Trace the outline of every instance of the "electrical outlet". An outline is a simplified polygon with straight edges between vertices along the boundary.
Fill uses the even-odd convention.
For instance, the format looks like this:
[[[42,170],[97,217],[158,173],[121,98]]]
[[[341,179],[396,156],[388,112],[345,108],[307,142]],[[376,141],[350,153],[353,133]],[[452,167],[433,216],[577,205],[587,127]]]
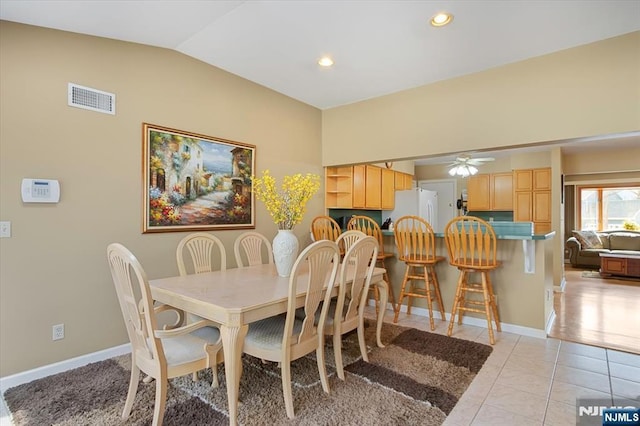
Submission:
[[[1,221],[0,224],[0,238],[10,238],[11,236],[11,222],[9,221]]]
[[[59,340],[64,338],[64,324],[57,324],[59,325],[54,325],[52,328],[52,340]]]

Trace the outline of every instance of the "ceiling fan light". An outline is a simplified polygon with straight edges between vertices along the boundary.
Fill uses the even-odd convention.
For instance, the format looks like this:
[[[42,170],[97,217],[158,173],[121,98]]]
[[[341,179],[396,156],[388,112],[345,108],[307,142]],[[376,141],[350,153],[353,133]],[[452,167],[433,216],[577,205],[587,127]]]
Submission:
[[[470,165],[466,167],[468,168],[468,170],[471,175],[475,175],[478,171],[479,170],[475,167],[471,165]]]
[[[450,168],[449,172],[448,172],[450,176],[455,176],[457,173],[457,166]]]

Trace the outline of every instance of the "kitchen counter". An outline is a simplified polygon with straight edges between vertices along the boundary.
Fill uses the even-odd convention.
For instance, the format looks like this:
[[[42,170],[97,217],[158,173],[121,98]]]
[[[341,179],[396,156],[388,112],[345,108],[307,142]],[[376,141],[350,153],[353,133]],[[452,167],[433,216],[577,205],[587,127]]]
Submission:
[[[501,234],[496,232],[496,238],[500,240],[547,240],[553,238],[555,235],[555,231],[543,234],[524,235],[514,234]],[[386,230],[382,230],[383,236],[389,236],[393,237],[394,234],[393,231]],[[443,238],[445,233],[435,233],[434,235],[437,237]]]

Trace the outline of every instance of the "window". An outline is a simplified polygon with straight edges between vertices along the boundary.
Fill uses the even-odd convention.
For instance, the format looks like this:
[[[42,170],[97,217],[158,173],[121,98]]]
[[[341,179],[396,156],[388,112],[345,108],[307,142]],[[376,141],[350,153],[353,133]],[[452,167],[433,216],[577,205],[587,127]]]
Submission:
[[[580,207],[578,221],[582,230],[596,230],[600,231],[605,230],[622,229],[624,221],[630,221],[640,225],[640,185],[631,185],[623,187],[593,187],[583,186],[578,188],[578,202]]]

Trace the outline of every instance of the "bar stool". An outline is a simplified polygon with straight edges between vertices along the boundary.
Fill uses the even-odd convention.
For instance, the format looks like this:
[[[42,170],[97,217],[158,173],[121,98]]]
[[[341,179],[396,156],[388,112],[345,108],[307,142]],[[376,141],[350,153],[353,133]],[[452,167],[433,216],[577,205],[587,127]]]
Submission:
[[[462,324],[464,312],[473,312],[484,313],[486,317],[490,344],[495,344],[495,340],[491,320],[495,321],[497,332],[501,331],[499,315],[490,277],[490,272],[498,268],[502,264],[496,258],[497,245],[495,233],[491,225],[480,218],[469,216],[459,216],[448,223],[445,229],[445,238],[450,264],[460,271],[447,335],[451,337],[456,313],[458,317],[458,324]],[[471,282],[470,273],[480,273],[481,282]],[[469,298],[469,293],[482,295],[482,299],[474,298]],[[482,306],[482,309],[471,306]]]
[[[312,220],[311,227],[311,231],[314,241],[327,240],[333,241],[335,242],[342,231],[338,223],[332,218],[328,216],[317,216]]]
[[[423,218],[416,216],[403,216],[396,220],[394,227],[395,242],[399,259],[406,263],[406,269],[397,306],[395,310],[394,323],[397,323],[403,299],[407,297],[407,313],[411,314],[411,304],[412,298],[422,298],[427,300],[431,330],[435,329],[432,304],[435,298],[439,306],[442,320],[446,320],[439,284],[435,268],[437,263],[446,259],[442,256],[436,256],[434,232],[430,224]],[[417,285],[420,281],[424,282],[424,288]]]
[[[378,243],[378,255],[376,261],[377,266],[385,269],[383,276],[383,280],[388,284],[389,290],[389,299],[395,311],[395,299],[392,286],[384,263],[386,259],[393,257],[393,253],[385,253],[382,232],[380,227],[375,220],[372,219],[367,216],[354,215],[349,221],[347,225],[347,230],[357,230],[375,238]],[[373,286],[376,305],[376,314],[379,314],[379,295],[377,286]]]

